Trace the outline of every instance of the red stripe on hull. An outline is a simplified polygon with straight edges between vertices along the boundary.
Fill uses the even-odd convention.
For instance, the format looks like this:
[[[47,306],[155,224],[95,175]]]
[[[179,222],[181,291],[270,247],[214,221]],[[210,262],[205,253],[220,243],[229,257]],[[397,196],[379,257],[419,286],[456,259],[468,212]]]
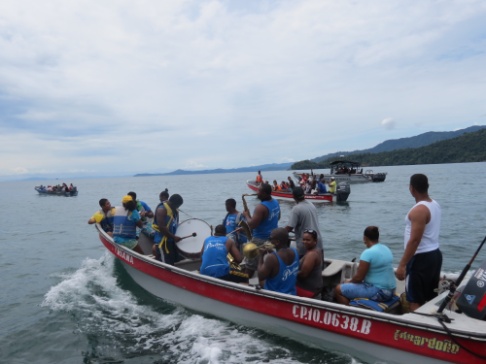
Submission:
[[[322,308],[322,301],[317,301],[315,305],[309,304],[304,301],[292,296],[288,297],[276,296],[266,291],[250,291],[244,286],[240,288],[226,285],[224,281],[219,284],[206,280],[205,276],[200,276],[155,262],[151,263],[138,258],[130,251],[119,248],[100,233],[100,239],[107,249],[118,258],[138,270],[159,280],[201,296],[244,309],[306,326],[376,344],[444,361],[458,363],[484,363],[484,361],[464,350],[447,335],[430,329],[412,327],[398,320],[394,320],[391,314],[387,320],[380,317],[376,318],[366,310],[358,314],[352,311],[346,312],[346,307],[328,303],[336,307]],[[457,342],[476,353],[486,356],[486,349],[485,338],[474,341],[456,338]]]

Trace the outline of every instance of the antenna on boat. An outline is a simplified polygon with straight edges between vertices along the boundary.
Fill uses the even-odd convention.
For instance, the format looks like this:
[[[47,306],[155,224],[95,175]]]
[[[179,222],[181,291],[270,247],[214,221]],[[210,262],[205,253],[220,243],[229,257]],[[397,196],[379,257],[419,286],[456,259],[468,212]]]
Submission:
[[[468,263],[464,268],[459,276],[456,281],[451,283],[448,294],[439,307],[437,314],[442,314],[443,311],[452,299],[454,297],[456,289],[461,283],[467,273],[471,267],[472,264],[482,247],[486,241],[486,235],[485,237],[472,257]]]

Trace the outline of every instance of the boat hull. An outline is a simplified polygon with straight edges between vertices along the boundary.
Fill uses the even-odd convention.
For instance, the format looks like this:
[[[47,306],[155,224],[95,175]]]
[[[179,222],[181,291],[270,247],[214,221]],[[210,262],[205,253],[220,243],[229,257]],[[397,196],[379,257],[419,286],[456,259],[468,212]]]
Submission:
[[[320,194],[305,194],[304,198],[314,203],[325,203],[342,202],[346,202],[348,197],[350,193],[348,189],[348,191],[341,193],[334,194],[330,193]],[[279,200],[295,202],[292,193],[292,192],[277,191],[272,191],[272,197]],[[253,191],[257,192],[259,188],[255,181],[247,181],[247,187]]]
[[[77,190],[69,191],[49,191],[45,189],[42,189],[38,187],[35,187],[35,189],[40,195],[59,196],[71,197],[79,195]]]
[[[457,343],[465,346],[474,352],[486,355],[486,330],[483,325],[475,330],[463,331],[463,324],[458,332],[454,327],[458,322],[451,323],[449,329],[456,336],[453,342],[435,317],[410,314],[400,315],[393,315],[322,301],[281,294],[260,289],[257,287],[232,283],[198,274],[198,261],[185,261],[174,267],[115,244],[111,238],[97,225],[101,242],[119,260],[136,283],[153,295],[196,311],[211,315],[287,337],[305,344],[328,350],[337,350],[347,352],[365,360],[377,360],[393,363],[408,363],[412,362],[429,363],[449,362],[462,363],[480,363],[484,362],[460,347]],[[141,234],[139,244],[149,246],[153,243]]]

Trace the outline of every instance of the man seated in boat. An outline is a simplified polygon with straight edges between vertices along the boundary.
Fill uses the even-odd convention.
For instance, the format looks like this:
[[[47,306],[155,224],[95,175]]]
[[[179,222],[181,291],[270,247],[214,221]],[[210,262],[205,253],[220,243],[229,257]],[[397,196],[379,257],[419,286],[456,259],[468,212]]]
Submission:
[[[327,189],[326,187],[324,175],[321,175],[321,176],[317,183],[317,188],[318,194],[323,194],[327,193]]]
[[[136,232],[136,228],[142,226],[140,215],[137,209],[136,203],[131,196],[127,195],[122,198],[122,207],[115,207],[113,225],[113,239],[116,244],[122,245],[143,255],[143,251],[138,243]]]
[[[307,229],[303,231],[302,242],[306,250],[304,256],[300,259],[296,285],[298,296],[310,298],[321,299],[323,286],[322,274],[323,260],[323,253],[318,244],[318,234],[316,230],[311,229]]]
[[[235,282],[248,282],[248,275],[238,269],[238,265],[242,260],[241,255],[234,241],[226,236],[226,229],[224,225],[220,224],[215,227],[214,236],[210,236],[206,238],[201,249],[202,261],[200,269],[200,273],[209,276]],[[228,259],[228,253],[231,255],[232,265]]]
[[[393,255],[389,248],[379,242],[379,229],[375,226],[369,226],[364,230],[363,239],[366,248],[361,255],[357,272],[351,279],[337,286],[335,290],[335,298],[337,302],[348,305],[351,300],[358,298],[366,298],[373,301],[382,302],[388,301],[395,296],[396,282],[393,267]]]
[[[88,220],[88,224],[99,223],[104,231],[109,235],[113,237],[113,224],[115,208],[111,206],[110,200],[103,198],[99,200],[99,204],[101,208],[100,210],[93,214],[93,216]]]
[[[137,210],[139,211],[141,217],[142,225],[141,232],[143,232],[148,236],[153,236],[154,234],[148,219],[150,219],[154,217],[154,213],[146,202],[137,199],[137,195],[135,192],[131,191],[126,194],[132,196],[132,198],[135,202],[137,206]]]
[[[297,249],[290,247],[290,241],[288,231],[284,228],[276,228],[271,232],[269,241],[275,246],[276,251],[271,250],[264,246],[260,248],[258,266],[258,277],[261,283],[264,281],[263,285],[264,289],[294,295],[296,295],[296,286],[297,276],[299,269],[299,258]]]
[[[273,183],[272,190],[275,191],[281,191],[281,187],[280,186],[276,180],[274,180]]]

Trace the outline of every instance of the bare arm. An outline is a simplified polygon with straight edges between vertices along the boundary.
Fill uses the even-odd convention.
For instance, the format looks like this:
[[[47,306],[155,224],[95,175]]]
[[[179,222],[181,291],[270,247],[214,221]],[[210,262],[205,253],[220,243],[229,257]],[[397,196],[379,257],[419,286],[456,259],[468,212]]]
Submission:
[[[251,229],[253,229],[259,226],[262,221],[268,216],[268,209],[262,204],[258,204],[255,208],[253,215],[254,216],[250,218],[249,214],[246,211],[242,214],[244,214],[248,225]]]
[[[165,208],[160,208],[156,210],[157,220],[157,225],[159,229],[159,230],[163,235],[173,239],[176,242],[181,241],[180,237],[177,236],[171,233],[168,227],[164,225],[163,224],[167,216],[167,212]]]
[[[419,205],[410,212],[408,216],[411,222],[411,232],[410,237],[408,241],[403,255],[397,268],[395,273],[396,277],[400,280],[404,280],[406,275],[406,266],[411,259],[414,255],[421,241],[426,225],[430,219],[430,213],[429,209],[425,206]]]
[[[275,276],[277,272],[276,270],[278,267],[278,262],[277,257],[273,254],[269,254],[269,255],[265,260],[264,258],[266,254],[263,252],[264,253],[260,253],[259,257],[258,268],[258,277],[260,281],[262,281],[268,278],[271,278]]]
[[[316,253],[317,252],[311,252],[313,253],[308,253],[304,255],[298,274],[298,278],[305,278],[309,276],[315,266],[315,265],[319,264],[319,258]]]
[[[361,283],[363,282],[366,275],[369,270],[370,264],[369,262],[362,260],[360,260],[357,272],[356,273],[349,281],[351,283]]]

